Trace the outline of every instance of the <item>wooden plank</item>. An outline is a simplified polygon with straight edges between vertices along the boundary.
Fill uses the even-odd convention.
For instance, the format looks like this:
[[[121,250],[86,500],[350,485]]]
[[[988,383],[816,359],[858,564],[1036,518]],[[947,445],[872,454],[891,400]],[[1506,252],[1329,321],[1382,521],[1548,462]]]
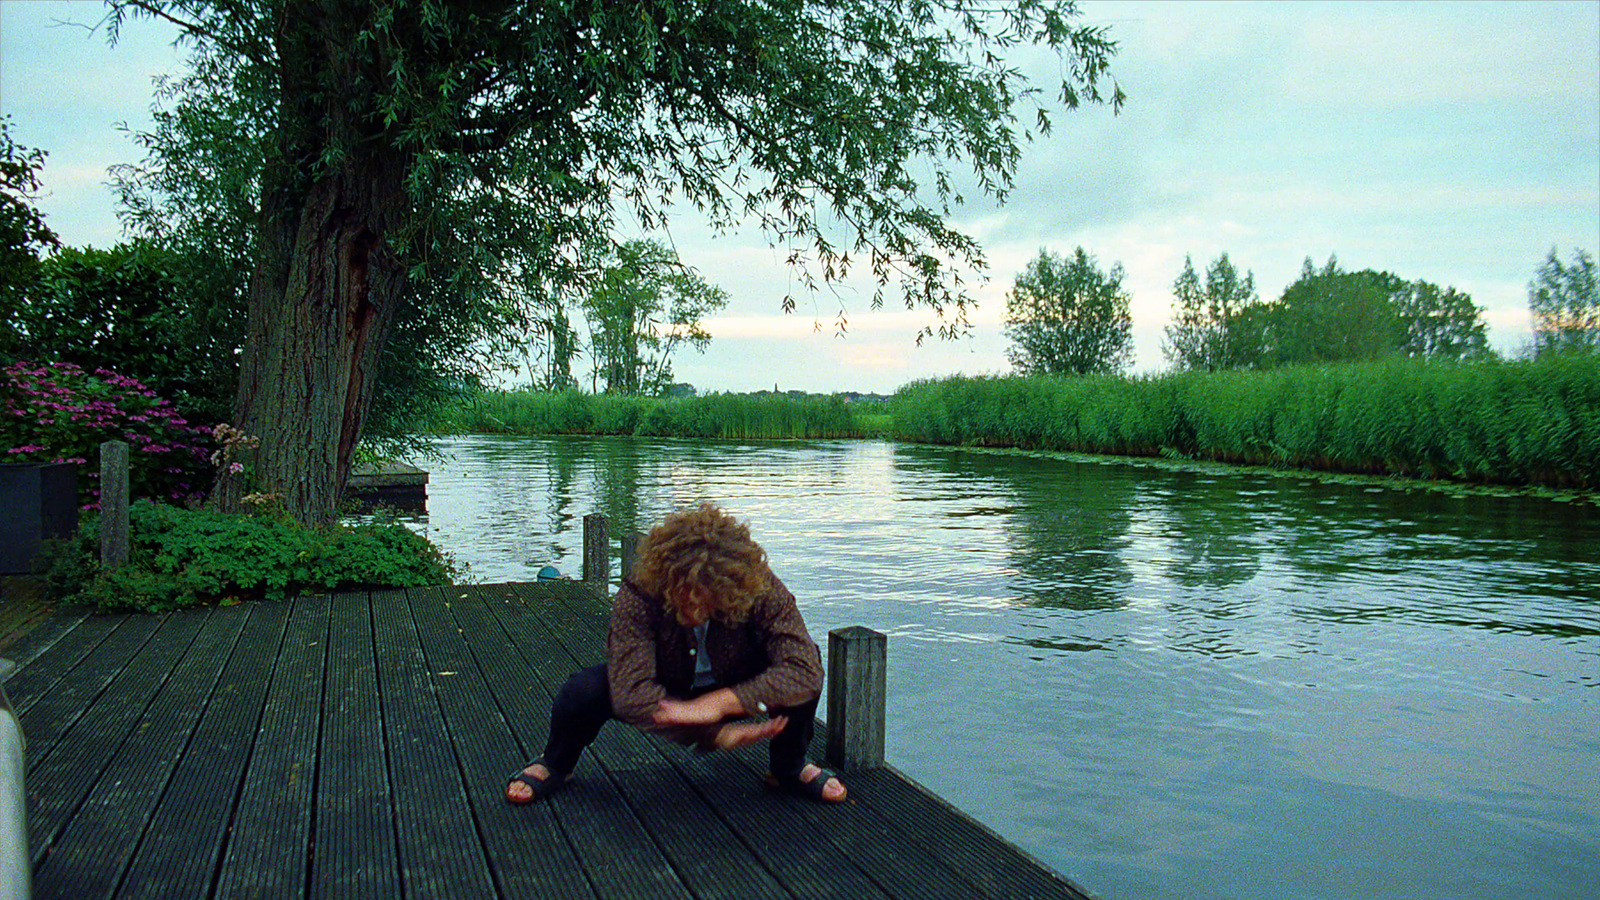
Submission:
[[[310,595],[287,601],[292,605],[254,742],[214,894],[214,898],[275,898],[291,900],[305,895],[309,873],[308,853],[313,845],[312,820],[330,603],[327,595]]]
[[[110,684],[142,649],[163,623],[159,616],[99,616],[99,621],[109,625],[109,633],[99,635],[90,623],[81,643],[77,639],[64,640],[15,675],[7,685],[8,695],[16,702],[16,696],[11,694],[12,685],[26,686],[27,701],[20,714],[28,741],[28,763],[30,772],[39,768],[48,758],[61,738],[75,726]],[[33,687],[36,673],[61,672],[59,679],[40,674],[37,689]]]
[[[1091,900],[1081,888],[1038,862],[998,834],[889,766],[854,776],[852,788],[866,804],[917,838],[923,852],[962,872],[988,896],[1064,900]]]
[[[192,619],[202,623],[196,638],[155,690],[129,738],[118,747],[88,795],[69,820],[35,871],[35,897],[60,896],[83,900],[112,896],[141,840],[219,676],[223,660],[230,656],[247,615],[212,614],[212,609],[200,608],[173,613],[173,620]]]
[[[56,610],[47,596],[44,582],[36,576],[0,574],[0,655],[22,666],[48,644],[29,637],[58,618],[69,621],[87,615],[88,609],[80,606],[70,610]]]
[[[322,706],[315,821],[316,844],[308,896],[354,900],[399,896],[401,888],[397,855],[395,813],[388,775],[379,697],[379,681],[371,619],[371,601],[367,593],[338,594],[330,599],[326,681]]]
[[[180,760],[116,896],[125,900],[203,898],[210,894],[242,786],[255,735],[259,730],[272,673],[285,632],[291,604],[281,602],[245,603],[218,613],[245,619],[233,653],[227,658],[192,737]]]
[[[986,895],[961,871],[946,865],[926,853],[915,837],[878,813],[858,795],[864,781],[856,777],[866,773],[857,773],[846,781],[853,798],[837,805],[825,805],[801,798],[778,797],[772,802],[785,804],[811,824],[821,836],[863,871],[865,876],[892,896],[909,898],[928,897],[975,900]],[[744,763],[751,775],[765,770],[765,749],[749,747],[728,754]],[[906,860],[916,860],[916,865],[907,865]]]
[[[90,615],[88,608],[80,608],[56,612],[7,649],[4,655],[20,667],[5,683],[5,689],[19,715],[28,710],[42,698],[52,695],[54,686],[66,679],[70,671],[125,621],[125,616]],[[31,664],[48,652],[50,657],[36,666]]]
[[[385,591],[372,594],[373,623],[379,673],[385,738],[389,756],[389,781],[395,799],[399,861],[405,894],[420,897],[485,897],[495,895],[494,881],[478,837],[460,770],[434,694],[436,687],[403,591]]]
[[[673,764],[688,775],[695,786],[738,834],[756,857],[792,895],[809,898],[885,898],[890,897],[833,844],[821,838],[814,827],[790,803],[780,802],[773,792],[755,778],[749,768],[730,759],[725,753],[705,756],[687,755]]]
[[[146,624],[155,638],[141,643],[140,651],[128,660],[119,654],[105,661],[91,655],[78,669],[90,685],[100,685],[99,693],[43,758],[30,758],[28,771],[30,852],[36,865],[46,856],[74,812],[93,791],[103,789],[99,778],[123,743],[129,739],[150,702],[205,623],[205,615],[170,615],[150,618],[127,630],[130,639],[140,638]],[[37,719],[42,705],[36,705],[24,725],[24,730],[45,724]]]
[[[445,590],[408,590],[413,618],[433,678],[434,692],[458,759],[466,795],[482,835],[487,862],[500,892],[505,896],[588,897],[592,895],[566,840],[547,815],[535,816],[532,830],[526,829],[527,809],[508,805],[502,792],[508,775],[522,765],[527,756],[514,737],[476,656],[468,648],[466,635],[454,612],[455,608],[482,604],[475,587],[452,587]],[[532,686],[519,683],[512,689],[521,694]]]
[[[37,722],[52,738],[30,772],[29,786],[40,794],[40,897],[303,897],[536,897],[560,900],[807,898],[1019,897],[1083,900],[1087,895],[986,828],[887,767],[850,774],[851,800],[837,808],[773,794],[761,785],[766,747],[701,756],[619,725],[608,726],[579,765],[575,784],[548,802],[522,807],[503,802],[505,776],[542,749],[551,697],[572,670],[602,659],[607,600],[579,581],[316,597],[162,616],[89,617],[64,628],[13,678],[31,705],[23,723]]]

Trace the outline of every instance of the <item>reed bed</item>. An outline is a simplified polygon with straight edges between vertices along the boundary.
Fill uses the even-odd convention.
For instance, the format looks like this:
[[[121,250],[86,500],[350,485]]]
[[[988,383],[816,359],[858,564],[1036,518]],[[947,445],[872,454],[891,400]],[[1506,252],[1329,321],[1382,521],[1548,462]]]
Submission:
[[[1355,473],[1591,489],[1600,487],[1600,357],[1579,355],[1524,361],[1495,360],[1466,364],[1397,359],[1355,364],[1212,373],[1176,373],[1138,378],[958,377],[914,383],[901,389],[892,400],[894,437],[901,440],[1144,456],[1164,456]]]
[[[796,397],[768,394],[722,394],[668,399],[589,394],[571,390],[559,393],[527,391],[487,392],[444,412],[436,429],[448,432],[495,432],[529,434],[627,435],[712,439],[819,439],[863,437],[871,433],[874,421],[870,413],[858,422],[857,411],[841,397]]]

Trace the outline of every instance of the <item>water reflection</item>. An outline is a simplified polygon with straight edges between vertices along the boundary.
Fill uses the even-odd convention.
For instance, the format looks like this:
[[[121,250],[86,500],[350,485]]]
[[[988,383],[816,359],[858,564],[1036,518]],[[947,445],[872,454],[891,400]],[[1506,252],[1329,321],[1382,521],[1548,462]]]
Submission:
[[[866,442],[723,444],[602,439],[474,438],[444,442],[424,528],[486,581],[529,579],[546,562],[575,575],[583,514],[604,511],[617,532],[645,527],[671,508],[710,497],[749,521],[780,573],[801,598],[814,632],[863,622],[891,634],[889,753],[898,766],[1107,899],[1213,896],[1261,898],[1304,895],[1446,897],[1514,890],[1541,896],[1600,896],[1600,716],[1600,523],[1594,508],[1522,497],[1452,496],[1282,475],[1255,475]]]
[[[1247,582],[1260,570],[1258,541],[1265,514],[1273,508],[1273,491],[1244,489],[1238,481],[1194,472],[1174,471],[1148,480],[1144,501],[1163,534],[1172,544],[1172,556],[1166,570],[1169,577],[1183,587],[1219,591]]]

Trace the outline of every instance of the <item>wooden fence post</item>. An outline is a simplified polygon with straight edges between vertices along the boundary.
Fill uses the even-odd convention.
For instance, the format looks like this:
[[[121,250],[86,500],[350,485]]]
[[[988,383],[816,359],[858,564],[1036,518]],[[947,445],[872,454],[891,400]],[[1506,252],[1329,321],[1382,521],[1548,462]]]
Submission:
[[[589,583],[595,583],[602,595],[609,594],[609,541],[607,521],[605,515],[596,513],[583,516],[582,580]]]
[[[116,568],[126,562],[129,551],[129,494],[128,445],[121,441],[108,441],[100,444],[100,553],[102,567],[108,570]]]
[[[885,734],[887,637],[883,634],[859,625],[829,631],[826,759],[842,771],[881,767],[884,763]]]
[[[645,535],[639,532],[633,532],[621,537],[621,574],[623,578],[627,578],[637,557],[637,550]]]

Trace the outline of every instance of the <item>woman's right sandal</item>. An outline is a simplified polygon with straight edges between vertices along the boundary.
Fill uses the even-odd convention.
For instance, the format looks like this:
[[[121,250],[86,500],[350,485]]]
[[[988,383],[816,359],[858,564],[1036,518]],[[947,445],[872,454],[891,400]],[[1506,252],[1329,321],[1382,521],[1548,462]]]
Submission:
[[[842,802],[828,799],[823,793],[830,778],[843,784],[838,775],[830,770],[819,767],[818,773],[809,781],[801,780],[798,772],[788,778],[780,779],[769,772],[764,780],[769,787],[799,797],[827,804]]]

